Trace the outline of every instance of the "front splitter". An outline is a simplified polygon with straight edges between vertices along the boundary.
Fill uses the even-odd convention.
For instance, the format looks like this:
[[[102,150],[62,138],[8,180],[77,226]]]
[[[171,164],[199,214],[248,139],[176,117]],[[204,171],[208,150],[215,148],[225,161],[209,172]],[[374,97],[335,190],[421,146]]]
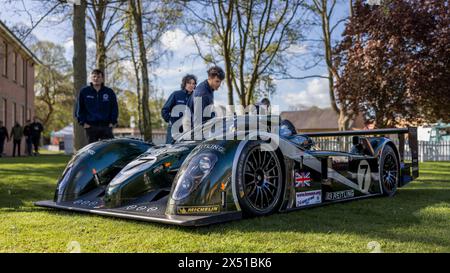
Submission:
[[[170,224],[184,226],[202,226],[242,219],[242,212],[225,212],[203,215],[165,215],[165,204],[158,202],[158,204],[149,203],[132,205],[111,209],[107,208],[95,207],[95,201],[69,202],[65,202],[57,203],[51,200],[47,200],[45,201],[39,201],[35,203],[36,206],[50,208],[79,212],[88,213],[105,216],[109,216],[128,219],[150,222],[154,222],[166,224]]]

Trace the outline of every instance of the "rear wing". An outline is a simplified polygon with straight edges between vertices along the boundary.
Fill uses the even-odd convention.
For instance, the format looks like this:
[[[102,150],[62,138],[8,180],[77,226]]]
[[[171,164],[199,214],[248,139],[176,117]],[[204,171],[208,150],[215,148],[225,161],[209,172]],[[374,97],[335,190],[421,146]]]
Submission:
[[[408,134],[408,141],[412,160],[411,164],[412,172],[412,177],[416,179],[419,175],[418,154],[418,150],[417,127],[410,127],[408,128],[394,128],[384,129],[366,130],[344,131],[325,132],[321,132],[301,133],[304,135],[311,137],[321,137],[344,136],[369,135],[377,135],[396,134],[398,135],[399,143],[398,152],[399,150],[400,160],[401,164],[404,165],[405,143],[405,134]]]

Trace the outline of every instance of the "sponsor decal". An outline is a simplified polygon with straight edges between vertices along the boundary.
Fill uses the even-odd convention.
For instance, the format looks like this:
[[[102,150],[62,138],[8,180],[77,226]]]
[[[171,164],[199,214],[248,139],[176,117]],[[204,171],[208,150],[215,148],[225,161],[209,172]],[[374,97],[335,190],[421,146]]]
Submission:
[[[219,145],[211,144],[202,144],[197,146],[197,149],[210,149],[218,151],[222,153],[226,152],[225,151],[225,148]]]
[[[151,156],[153,157],[161,155],[161,154],[172,153],[182,152],[188,150],[188,148],[186,147],[171,147],[173,146],[166,148],[161,148],[154,150],[150,151],[150,153],[146,156]]]
[[[98,205],[98,202],[97,201],[93,201],[85,200],[79,199],[81,200],[77,200],[73,202],[73,205],[75,205],[87,207],[94,207]]]
[[[125,210],[131,211],[146,212],[152,212],[158,210],[158,207],[154,206],[144,206],[130,205],[125,208]]]
[[[103,97],[103,101],[109,101],[109,95],[108,94],[104,94]]]
[[[301,173],[295,172],[295,187],[297,188],[310,187],[312,179],[310,177],[310,172],[299,172]]]
[[[86,98],[92,99],[96,98],[94,96],[88,95],[87,94]]]
[[[211,213],[215,213],[220,211],[220,207],[218,206],[180,206],[178,207],[177,208],[177,214],[192,214]]]
[[[346,191],[331,192],[327,192],[325,198],[327,200],[334,201],[332,200],[337,200],[346,199],[354,197],[354,190],[344,190]]]
[[[316,191],[298,192],[296,194],[296,206],[298,207],[316,204],[320,204],[322,201],[322,191],[320,190],[314,190]]]

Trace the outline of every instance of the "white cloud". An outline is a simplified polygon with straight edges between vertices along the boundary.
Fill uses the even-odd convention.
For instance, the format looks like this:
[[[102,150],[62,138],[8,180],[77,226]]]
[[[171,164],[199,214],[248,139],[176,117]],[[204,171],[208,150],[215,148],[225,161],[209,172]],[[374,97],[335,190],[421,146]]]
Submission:
[[[303,54],[307,52],[308,50],[307,46],[306,45],[302,45],[294,44],[295,45],[291,45],[286,51],[291,54]]]
[[[280,93],[282,99],[285,104],[291,106],[303,105],[308,106],[316,106],[321,108],[325,108],[330,107],[329,91],[327,79],[313,79],[307,82],[306,86],[303,90],[293,91],[284,92]],[[288,89],[292,91],[292,88]]]
[[[197,48],[194,39],[190,36],[186,34],[183,30],[177,28],[173,30],[170,30],[164,33],[161,38],[161,42],[164,48],[172,51],[178,56],[173,56],[175,57],[179,56],[183,58],[188,55],[197,53]],[[202,50],[207,50],[208,44],[199,37],[196,37],[197,42]]]

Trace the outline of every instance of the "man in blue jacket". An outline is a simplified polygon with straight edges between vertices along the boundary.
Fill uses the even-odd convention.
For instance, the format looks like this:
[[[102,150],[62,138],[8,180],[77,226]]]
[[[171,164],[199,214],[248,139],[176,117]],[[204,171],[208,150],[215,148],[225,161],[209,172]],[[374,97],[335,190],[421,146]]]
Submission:
[[[172,133],[172,127],[177,121],[181,119],[185,110],[184,108],[175,108],[178,106],[186,106],[188,100],[196,86],[197,80],[196,76],[189,74],[183,77],[181,85],[181,90],[175,91],[171,94],[161,110],[161,114],[163,118],[168,124],[166,140],[166,143],[170,144],[174,141],[173,137],[177,134],[182,132],[182,126],[176,126],[179,128],[174,128],[175,133]]]
[[[112,89],[109,88],[104,85],[104,75],[102,71],[98,69],[94,69],[91,73],[91,81],[90,85],[83,88],[80,91],[77,102],[76,115],[79,124],[85,128],[88,138],[89,143],[95,142],[102,139],[113,138],[112,128],[117,124],[118,114],[118,105],[116,96]]]
[[[193,123],[193,128],[197,125],[202,124],[206,122],[214,117],[214,113],[209,114],[205,113],[205,108],[214,105],[214,91],[218,90],[221,84],[225,77],[225,74],[222,68],[218,66],[213,66],[207,70],[208,79],[202,82],[198,85],[194,91],[193,96],[189,99],[188,106],[191,112],[191,120]]]

